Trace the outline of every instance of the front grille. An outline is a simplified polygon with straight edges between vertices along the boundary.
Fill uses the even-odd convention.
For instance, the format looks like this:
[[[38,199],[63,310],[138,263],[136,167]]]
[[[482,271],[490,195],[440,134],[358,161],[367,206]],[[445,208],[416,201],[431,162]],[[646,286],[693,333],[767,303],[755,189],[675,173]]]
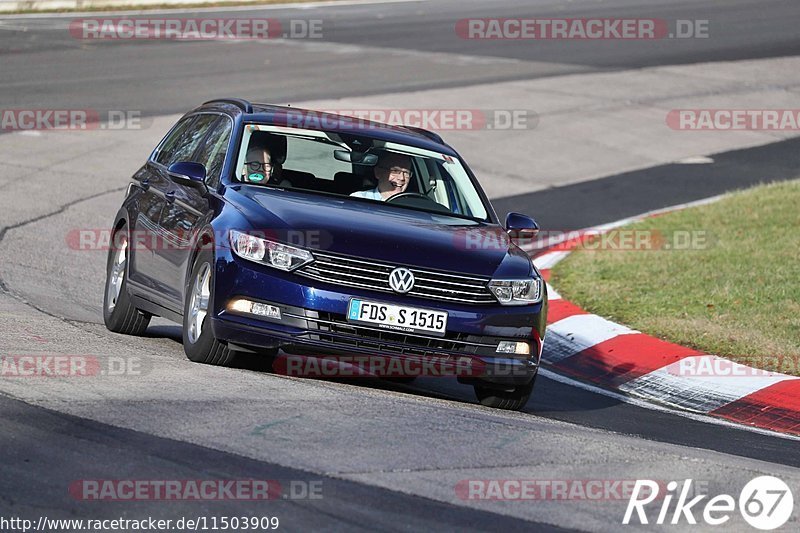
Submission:
[[[494,355],[499,338],[453,332],[447,332],[445,337],[434,337],[418,334],[408,334],[388,331],[361,325],[349,323],[344,315],[323,312],[319,312],[317,317],[304,317],[312,333],[305,335],[341,348],[353,348],[370,349],[380,353],[390,353],[428,357],[447,355]]]
[[[342,285],[389,293],[394,293],[388,282],[390,273],[398,266],[335,255],[314,252],[315,261],[297,270],[297,274],[313,279],[337,285]],[[497,301],[487,286],[489,279],[473,276],[424,270],[413,267],[407,267],[414,275],[416,281],[414,287],[407,295],[428,299],[473,304],[496,304]]]

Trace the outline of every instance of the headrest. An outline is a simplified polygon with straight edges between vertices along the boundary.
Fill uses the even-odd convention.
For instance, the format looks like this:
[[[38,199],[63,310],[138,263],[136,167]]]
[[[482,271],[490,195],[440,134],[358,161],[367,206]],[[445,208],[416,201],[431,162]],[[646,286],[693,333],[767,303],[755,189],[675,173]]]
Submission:
[[[337,172],[334,177],[334,181],[336,188],[344,194],[349,194],[353,192],[370,188],[375,187],[375,178],[367,175],[359,175],[347,172]]]
[[[284,136],[260,131],[256,131],[251,134],[248,150],[254,147],[265,147],[270,153],[272,162],[282,166],[285,162],[287,154],[287,138]]]

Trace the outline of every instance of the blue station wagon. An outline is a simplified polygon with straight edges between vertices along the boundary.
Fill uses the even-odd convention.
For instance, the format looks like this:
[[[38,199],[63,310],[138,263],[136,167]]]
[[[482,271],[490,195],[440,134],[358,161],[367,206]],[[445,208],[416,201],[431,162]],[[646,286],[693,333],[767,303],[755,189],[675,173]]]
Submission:
[[[180,118],[133,177],[113,225],[113,243],[108,257],[104,307],[105,324],[112,332],[142,334],[154,315],[182,323],[184,349],[190,361],[227,366],[244,354],[285,357],[353,356],[417,363],[421,369],[433,362],[452,369],[460,382],[473,386],[481,405],[518,410],[528,402],[538,370],[545,333],[547,302],[546,285],[517,239],[533,236],[539,229],[532,218],[511,212],[502,225],[467,163],[435,133],[418,128],[380,124],[338,115],[223,98],[205,103]],[[409,381],[413,375],[393,376]]]

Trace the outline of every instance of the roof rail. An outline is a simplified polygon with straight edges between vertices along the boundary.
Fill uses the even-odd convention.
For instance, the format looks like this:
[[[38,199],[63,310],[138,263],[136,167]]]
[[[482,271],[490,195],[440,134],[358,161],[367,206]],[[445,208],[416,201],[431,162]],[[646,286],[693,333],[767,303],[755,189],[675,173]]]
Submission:
[[[437,143],[442,144],[446,144],[442,138],[442,137],[435,133],[426,129],[418,127],[406,126],[402,126],[407,129],[421,134]]]
[[[235,98],[222,98],[218,99],[214,99],[203,103],[205,105],[215,103],[222,103],[231,104],[236,106],[241,109],[245,113],[252,113],[253,111],[252,104],[248,101],[243,99]]]

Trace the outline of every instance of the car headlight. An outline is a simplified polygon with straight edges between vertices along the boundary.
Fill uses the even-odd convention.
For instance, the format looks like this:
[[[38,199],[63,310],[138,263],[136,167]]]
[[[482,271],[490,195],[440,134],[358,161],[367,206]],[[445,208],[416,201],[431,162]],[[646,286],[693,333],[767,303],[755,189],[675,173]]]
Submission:
[[[314,257],[309,251],[255,236],[231,229],[230,234],[231,247],[235,254],[242,258],[268,265],[281,270],[288,271],[294,270],[313,261]]]
[[[489,282],[488,287],[500,303],[504,305],[521,305],[534,304],[540,302],[543,296],[542,284],[542,279],[538,277],[534,278],[513,280],[493,280]]]

